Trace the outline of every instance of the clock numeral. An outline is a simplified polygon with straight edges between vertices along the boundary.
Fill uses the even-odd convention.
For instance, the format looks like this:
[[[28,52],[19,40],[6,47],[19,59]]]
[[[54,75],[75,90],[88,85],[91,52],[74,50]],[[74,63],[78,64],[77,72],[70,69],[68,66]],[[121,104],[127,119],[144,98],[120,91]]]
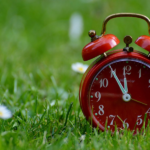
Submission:
[[[100,81],[100,89],[102,87],[106,88],[108,85],[108,79],[106,78],[102,79]]]
[[[100,115],[104,115],[104,106],[103,105],[99,105],[99,109],[98,114]]]
[[[113,76],[112,71],[109,72],[111,73],[110,77],[111,79],[114,75]],[[116,75],[116,69],[112,70],[115,72]]]
[[[132,73],[130,72],[132,68],[130,65],[126,65],[128,66],[124,66],[123,69],[123,76],[124,74],[124,73],[128,75],[130,75]]]
[[[126,122],[127,119],[126,118],[123,122],[123,127],[126,128],[124,127],[128,128],[129,127],[129,123]]]
[[[101,98],[101,93],[97,91],[96,93],[95,91],[95,97],[98,98],[97,103]]]
[[[141,78],[141,69],[139,69],[138,73],[139,71],[139,78]]]
[[[141,125],[143,121],[142,118],[139,118],[143,115],[139,115],[138,117],[137,115],[137,120],[136,124],[139,125]]]
[[[110,125],[113,125],[114,120],[116,116],[114,115],[109,115],[109,118],[112,118]]]
[[[150,80],[149,78],[148,83],[150,84]],[[150,86],[150,85],[147,87],[149,88]]]
[[[150,117],[150,108],[149,108],[146,113],[149,114]]]

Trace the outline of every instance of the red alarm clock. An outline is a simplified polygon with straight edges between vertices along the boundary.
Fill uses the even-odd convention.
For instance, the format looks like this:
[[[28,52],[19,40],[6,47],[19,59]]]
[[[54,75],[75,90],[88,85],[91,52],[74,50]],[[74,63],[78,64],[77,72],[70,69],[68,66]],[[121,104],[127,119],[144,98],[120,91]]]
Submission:
[[[83,60],[86,61],[91,59],[97,56],[100,56],[92,63],[84,74],[80,86],[79,95],[80,105],[84,115],[88,121],[92,124],[93,127],[99,127],[100,130],[104,131],[105,129],[114,132],[116,126],[119,131],[125,128],[135,133],[143,127],[146,127],[150,118],[150,58],[150,53],[148,55],[129,46],[132,41],[131,35],[124,38],[125,45],[126,44],[124,48],[118,50],[108,51],[114,47],[119,43],[119,39],[115,35],[111,34],[105,34],[106,29],[106,25],[109,20],[113,18],[120,17],[135,17],[143,19],[148,23],[148,30],[150,34],[150,21],[147,17],[140,14],[128,13],[120,13],[108,16],[104,21],[101,35],[97,36],[94,30],[89,30],[89,35],[91,38],[91,42],[89,43],[83,48],[82,53]],[[143,35],[138,38],[135,43],[146,50],[150,52],[150,36]]]

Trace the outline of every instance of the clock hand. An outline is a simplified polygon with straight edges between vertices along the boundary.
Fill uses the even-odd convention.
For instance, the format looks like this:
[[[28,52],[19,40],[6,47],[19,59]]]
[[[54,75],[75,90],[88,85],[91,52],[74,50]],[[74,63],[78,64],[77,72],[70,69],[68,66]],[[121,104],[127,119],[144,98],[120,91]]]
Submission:
[[[144,105],[148,105],[147,104],[136,100],[131,98],[131,100],[135,101],[136,102],[140,103]]]
[[[120,88],[123,94],[126,94],[127,93],[125,89],[124,89],[117,76],[115,72],[115,70],[114,72],[112,68],[109,64],[109,66],[114,77]]]
[[[123,72],[124,76],[124,88],[126,91],[127,93],[128,91],[127,82],[125,72],[125,68],[124,70],[124,74]]]

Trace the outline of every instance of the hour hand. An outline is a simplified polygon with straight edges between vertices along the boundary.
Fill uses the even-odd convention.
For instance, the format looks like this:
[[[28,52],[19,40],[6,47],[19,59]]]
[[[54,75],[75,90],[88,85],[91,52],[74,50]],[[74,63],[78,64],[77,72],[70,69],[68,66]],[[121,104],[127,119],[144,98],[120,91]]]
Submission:
[[[115,70],[114,72],[112,68],[109,64],[109,68],[110,68],[113,75],[115,79],[118,84],[120,89],[121,89],[122,93],[125,94],[127,93],[125,89],[124,89],[122,85],[115,72]]]

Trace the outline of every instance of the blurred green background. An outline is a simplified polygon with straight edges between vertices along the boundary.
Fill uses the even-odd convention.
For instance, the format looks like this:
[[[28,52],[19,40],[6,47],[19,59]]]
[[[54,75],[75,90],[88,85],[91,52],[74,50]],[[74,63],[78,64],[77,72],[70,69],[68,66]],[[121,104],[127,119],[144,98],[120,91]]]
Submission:
[[[0,70],[1,80],[3,80],[3,85],[9,79],[8,87],[11,91],[11,83],[13,86],[13,79],[17,78],[18,76],[24,78],[24,74],[32,74],[35,80],[35,84],[41,88],[45,88],[45,86],[51,86],[50,78],[46,77],[39,80],[43,74],[49,76],[53,75],[60,86],[64,86],[71,89],[73,84],[78,85],[81,77],[76,77],[78,76],[71,71],[71,64],[75,62],[83,62],[82,60],[81,53],[82,49],[90,40],[87,34],[90,29],[96,30],[97,34],[100,35],[103,21],[108,15],[121,12],[128,12],[139,13],[150,17],[149,12],[150,8],[149,1],[133,0],[122,1],[118,0],[114,1],[102,0],[75,0],[77,1],[60,0],[13,0],[0,1],[0,65]],[[125,35],[131,35],[134,41],[141,35],[148,35],[148,28],[146,22],[140,19],[128,18],[118,18],[112,20],[108,23],[106,33],[111,33],[116,35],[120,39],[121,43],[115,48],[124,48],[123,40]],[[84,28],[83,33],[77,43],[72,45],[69,38],[69,19],[73,13],[79,13],[83,18],[83,26]],[[135,44],[132,44],[134,48],[139,49]],[[70,80],[73,78],[79,78],[76,80]],[[94,60],[85,63],[89,64]],[[7,73],[8,70],[9,76]]]

